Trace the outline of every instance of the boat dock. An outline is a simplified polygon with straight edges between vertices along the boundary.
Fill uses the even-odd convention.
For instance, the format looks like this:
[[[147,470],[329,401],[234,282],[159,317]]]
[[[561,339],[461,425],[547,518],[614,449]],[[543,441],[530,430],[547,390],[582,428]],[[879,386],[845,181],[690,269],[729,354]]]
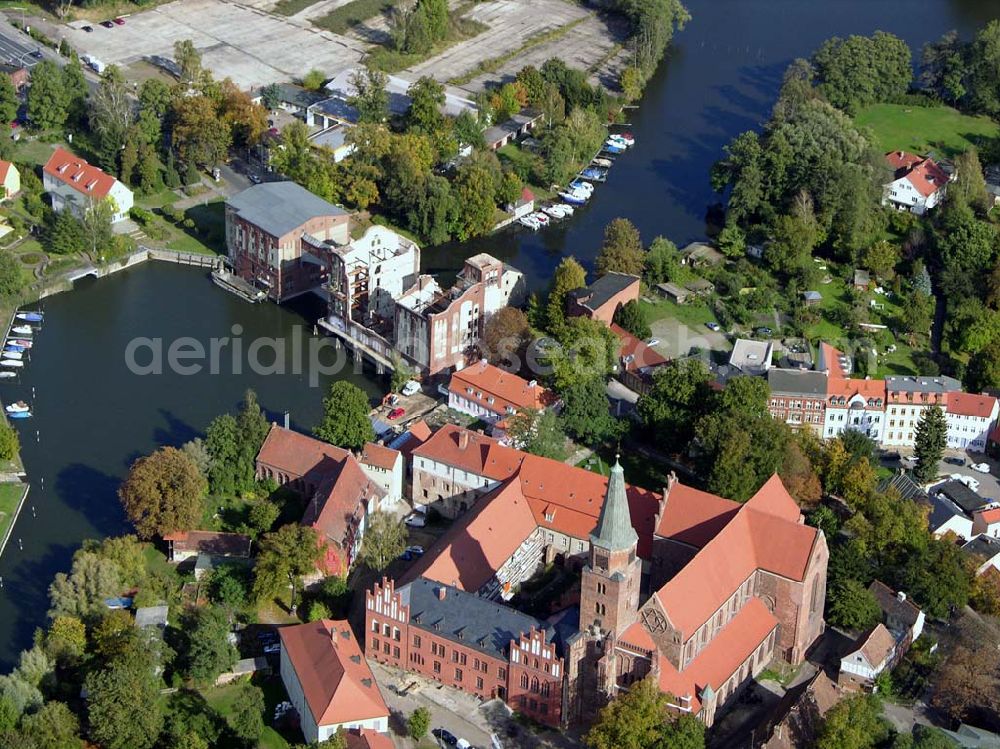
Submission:
[[[266,299],[266,293],[238,276],[230,272],[223,267],[212,269],[211,276],[214,283],[221,288],[251,303],[256,303]]]

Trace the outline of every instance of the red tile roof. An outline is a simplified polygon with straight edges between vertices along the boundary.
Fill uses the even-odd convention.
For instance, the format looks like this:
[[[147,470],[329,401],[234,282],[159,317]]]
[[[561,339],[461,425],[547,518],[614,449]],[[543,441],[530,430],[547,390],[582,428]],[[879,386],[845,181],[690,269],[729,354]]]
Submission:
[[[895,179],[900,179],[905,177],[922,196],[927,197],[934,193],[949,182],[949,178],[946,172],[931,159],[918,156],[900,151],[895,151],[886,154],[886,161],[893,170]]]
[[[219,556],[230,556],[249,557],[251,541],[249,536],[233,533],[194,530],[188,531],[174,532],[163,537],[165,541],[171,542],[174,551],[186,552],[191,551]]]
[[[397,462],[402,456],[399,451],[374,443],[369,442],[364,445],[360,459],[360,463],[390,471],[395,467]]]
[[[442,427],[412,453],[415,459],[424,457],[483,476],[487,476],[496,480],[506,479],[512,475],[520,465],[521,460],[526,454],[514,449],[501,446],[498,441],[486,436],[458,426],[449,424]]]
[[[654,367],[666,364],[670,361],[642,341],[613,322],[610,327],[620,340],[621,344],[618,357],[625,362],[625,370],[634,371],[649,367]]]
[[[695,714],[701,709],[700,694],[707,685],[716,692],[769,635],[777,625],[777,621],[760,599],[752,596],[737,614],[680,673],[667,658],[661,657],[659,684],[662,691],[673,694],[676,705],[681,697],[691,696],[692,710]]]
[[[257,461],[263,463],[291,476],[296,477],[309,476],[318,480],[328,470],[332,470],[331,462],[340,463],[348,456],[348,451],[300,433],[273,424],[257,456]]]
[[[641,621],[636,621],[625,630],[619,637],[619,641],[628,644],[650,651],[656,651],[657,647],[651,635]]]
[[[69,186],[82,194],[100,199],[106,197],[117,180],[97,167],[91,165],[83,159],[61,148],[57,148],[42,169],[45,173]]]
[[[5,181],[9,170],[12,165],[11,161],[0,160],[0,183]]]
[[[742,584],[759,568],[796,581],[802,581],[817,535],[816,529],[800,523],[801,511],[775,475],[769,480],[693,558],[655,594],[674,627],[679,630],[684,641],[717,611]]]
[[[388,735],[369,729],[350,729],[345,733],[346,743],[346,749],[396,749],[391,739]]]
[[[843,356],[842,352],[825,342],[820,342],[820,359],[825,364],[828,369],[828,376],[831,378],[844,378],[845,374],[843,367],[840,361],[840,357]]]
[[[304,694],[306,703],[318,726],[374,719],[388,716],[389,712],[373,676],[347,621],[336,621],[326,619],[310,623],[279,628],[282,649],[290,662]]]
[[[731,519],[740,507],[740,503],[725,499],[712,494],[695,489],[677,482],[667,491],[665,507],[655,531],[656,537],[669,538],[699,548],[709,542]]]
[[[885,380],[880,379],[876,380],[858,379],[848,379],[829,377],[827,391],[827,396],[843,396],[849,402],[856,395],[860,395],[866,402],[870,399],[880,399],[883,407],[887,401],[886,386]]]
[[[515,374],[510,373],[490,364],[484,360],[456,372],[452,374],[449,386],[450,392],[471,401],[488,410],[501,414],[505,413],[508,407],[514,410],[525,409],[538,411],[554,403],[556,398],[553,392],[532,381],[530,382]]]
[[[948,393],[947,406],[947,412],[951,414],[972,416],[982,418],[989,418],[993,416],[998,400],[992,396],[956,391]]]
[[[995,523],[1000,522],[1000,508],[995,508],[979,511],[974,513],[974,517],[981,518],[984,523],[988,525]]]
[[[853,652],[861,652],[872,667],[878,667],[891,655],[895,647],[895,639],[883,623],[880,622],[860,636],[856,642],[856,648]]]

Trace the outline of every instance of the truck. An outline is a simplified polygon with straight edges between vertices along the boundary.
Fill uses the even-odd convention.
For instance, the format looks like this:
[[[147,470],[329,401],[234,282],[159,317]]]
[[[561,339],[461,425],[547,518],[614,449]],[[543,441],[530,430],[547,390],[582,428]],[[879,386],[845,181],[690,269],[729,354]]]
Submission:
[[[99,74],[103,73],[107,66],[97,58],[89,55],[85,55],[81,57],[81,61],[83,62],[95,72]]]

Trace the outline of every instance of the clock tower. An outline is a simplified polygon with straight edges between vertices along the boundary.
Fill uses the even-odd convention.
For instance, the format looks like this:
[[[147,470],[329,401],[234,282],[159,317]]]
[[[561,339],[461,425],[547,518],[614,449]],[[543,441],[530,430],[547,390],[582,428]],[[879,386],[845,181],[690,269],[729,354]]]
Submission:
[[[641,563],[636,553],[638,537],[632,525],[622,467],[617,459],[609,478],[606,497],[596,528],[590,538],[589,560],[582,572],[581,580],[580,627],[593,633],[609,634],[615,636],[635,622],[638,610],[641,575]]]

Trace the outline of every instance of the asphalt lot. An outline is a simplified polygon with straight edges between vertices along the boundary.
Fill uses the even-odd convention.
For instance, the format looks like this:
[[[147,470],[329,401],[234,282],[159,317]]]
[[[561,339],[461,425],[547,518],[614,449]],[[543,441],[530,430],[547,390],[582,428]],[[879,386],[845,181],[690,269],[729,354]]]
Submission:
[[[272,82],[297,79],[315,67],[331,77],[344,70],[356,66],[364,53],[363,45],[350,39],[317,29],[308,24],[268,14],[250,7],[214,0],[186,0],[170,3],[127,17],[125,25],[108,29],[94,23],[92,33],[82,31],[85,21],[58,28],[79,53],[96,57],[106,64],[115,64],[124,68],[154,54],[172,58],[174,42],[190,38],[202,55],[203,63],[219,79],[229,77],[242,88],[247,89]]]
[[[0,60],[31,67],[40,61],[30,54],[40,49],[40,45],[24,41],[30,37],[19,38],[12,33],[8,34],[6,28],[0,35]]]
[[[938,469],[939,476],[946,477],[955,474],[974,477],[980,484],[977,493],[985,499],[1000,501],[1000,462],[995,460],[980,453],[974,453],[957,450],[947,450],[944,457],[960,457],[966,460],[967,466],[957,466],[941,460]],[[987,475],[970,469],[969,464],[982,462],[989,464],[992,471]],[[898,461],[890,460],[881,461],[885,467],[895,470],[902,466]],[[913,451],[900,451],[905,457]],[[941,479],[933,483],[940,484]]]

